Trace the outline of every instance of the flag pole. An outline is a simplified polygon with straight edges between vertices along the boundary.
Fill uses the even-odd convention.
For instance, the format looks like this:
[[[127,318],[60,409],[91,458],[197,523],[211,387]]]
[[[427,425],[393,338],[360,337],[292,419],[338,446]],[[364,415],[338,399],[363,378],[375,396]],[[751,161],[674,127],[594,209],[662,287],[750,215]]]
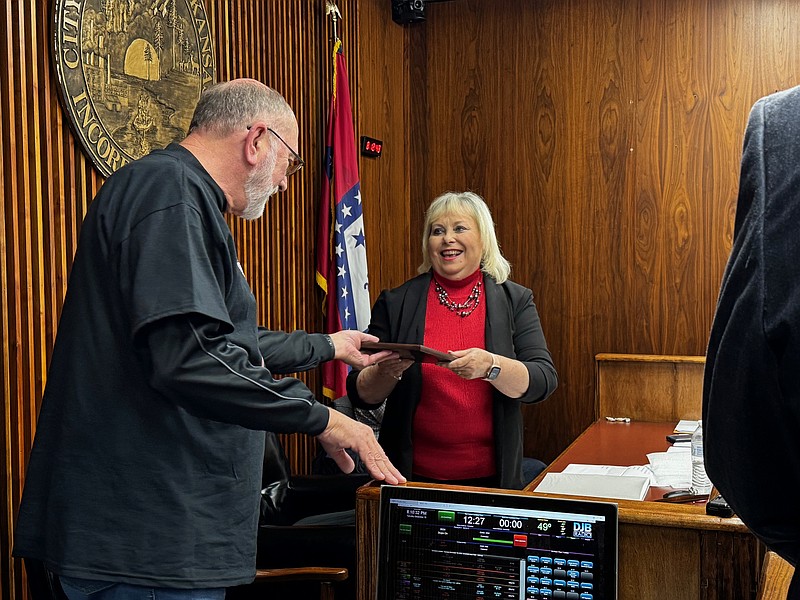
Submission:
[[[342,16],[333,0],[326,0],[326,16],[331,15],[334,35],[332,62],[333,71],[323,172],[324,176],[317,232],[316,281],[325,293],[325,333],[334,333],[345,329],[367,331],[370,319],[370,307],[361,190],[358,171],[358,158],[345,58],[341,50],[342,43],[336,30]],[[323,395],[331,399],[346,395],[347,365],[339,361],[326,361],[322,366]]]
[[[335,44],[339,39],[337,32],[337,28],[338,20],[341,19],[341,14],[334,0],[326,0],[326,15],[330,15],[332,20],[332,26],[333,40]]]

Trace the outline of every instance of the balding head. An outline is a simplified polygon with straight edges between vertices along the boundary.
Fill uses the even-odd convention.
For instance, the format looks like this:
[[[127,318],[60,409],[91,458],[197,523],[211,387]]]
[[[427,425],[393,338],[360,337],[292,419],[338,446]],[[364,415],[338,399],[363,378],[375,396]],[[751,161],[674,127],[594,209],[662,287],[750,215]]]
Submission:
[[[202,93],[195,110],[188,133],[198,130],[223,136],[248,127],[256,120],[262,120],[277,125],[288,125],[296,122],[293,111],[281,94],[269,87],[253,79],[238,79],[216,84],[208,88]]]
[[[278,92],[253,79],[239,79],[217,84],[204,91],[196,107],[189,133],[180,144],[190,151],[216,182],[225,194],[228,212],[249,219],[261,216],[268,198],[276,192],[287,189],[289,174],[297,162],[298,127],[294,113],[286,101]]]

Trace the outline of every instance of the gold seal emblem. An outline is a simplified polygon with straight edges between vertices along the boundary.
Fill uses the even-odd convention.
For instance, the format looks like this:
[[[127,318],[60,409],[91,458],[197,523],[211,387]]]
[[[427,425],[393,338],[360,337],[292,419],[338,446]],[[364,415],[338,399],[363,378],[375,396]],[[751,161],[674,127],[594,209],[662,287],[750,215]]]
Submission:
[[[212,35],[202,0],[55,0],[53,56],[64,106],[77,136],[98,170],[107,176],[128,162],[185,137],[200,92],[215,81],[215,64]]]

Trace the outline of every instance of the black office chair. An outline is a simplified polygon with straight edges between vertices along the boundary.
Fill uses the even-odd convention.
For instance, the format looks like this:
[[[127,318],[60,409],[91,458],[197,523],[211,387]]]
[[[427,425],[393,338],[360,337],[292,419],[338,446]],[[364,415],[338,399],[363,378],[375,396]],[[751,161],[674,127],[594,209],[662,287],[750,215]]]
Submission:
[[[256,583],[229,589],[228,600],[254,600],[269,597],[289,597],[300,600],[307,598],[331,598],[335,589],[337,600],[355,599],[356,572],[355,499],[357,488],[371,480],[367,474],[292,476],[288,459],[277,435],[267,432],[266,438],[262,484],[261,514],[258,535],[257,565],[259,572]],[[269,595],[261,588],[265,585],[269,586]]]

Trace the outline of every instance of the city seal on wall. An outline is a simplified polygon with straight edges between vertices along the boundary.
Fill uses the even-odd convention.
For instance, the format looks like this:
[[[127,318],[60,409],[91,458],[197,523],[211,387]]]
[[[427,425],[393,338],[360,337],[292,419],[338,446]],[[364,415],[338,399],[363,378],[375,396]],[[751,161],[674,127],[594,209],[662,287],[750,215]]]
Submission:
[[[106,177],[129,162],[184,138],[188,130],[195,105],[202,90],[215,82],[215,63],[212,35],[202,0],[54,0],[53,57],[65,111],[69,116],[76,135],[97,169]]]

